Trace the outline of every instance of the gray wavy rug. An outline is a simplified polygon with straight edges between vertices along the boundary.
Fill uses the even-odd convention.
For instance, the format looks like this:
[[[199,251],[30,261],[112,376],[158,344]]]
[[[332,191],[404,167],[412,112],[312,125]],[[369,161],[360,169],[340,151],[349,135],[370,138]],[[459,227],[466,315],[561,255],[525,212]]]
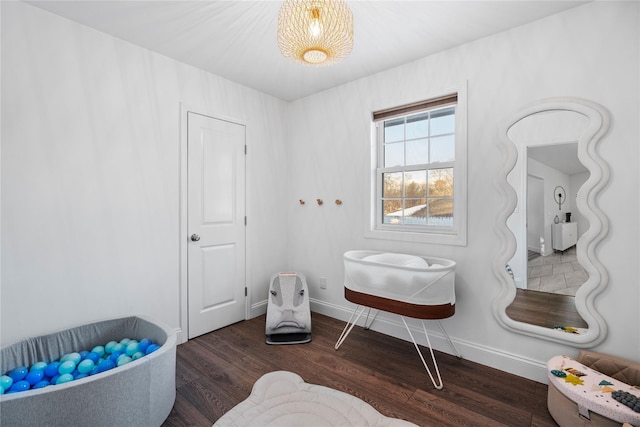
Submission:
[[[276,371],[264,375],[256,381],[249,397],[221,417],[213,426],[220,427],[259,427],[342,426],[365,427],[369,426],[384,427],[417,427],[416,425],[403,420],[384,416],[370,405],[360,399],[346,393],[326,387],[307,383],[298,375],[287,371]]]

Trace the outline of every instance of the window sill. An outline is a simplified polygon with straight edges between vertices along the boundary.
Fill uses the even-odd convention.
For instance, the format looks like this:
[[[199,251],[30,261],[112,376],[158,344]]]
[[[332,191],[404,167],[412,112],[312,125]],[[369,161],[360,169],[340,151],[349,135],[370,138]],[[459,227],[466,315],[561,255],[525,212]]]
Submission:
[[[376,230],[367,229],[364,234],[364,238],[373,239],[390,240],[408,242],[424,243],[445,245],[462,246],[467,246],[466,234],[462,233],[453,233],[449,234],[443,233],[402,231],[384,230],[374,229]]]

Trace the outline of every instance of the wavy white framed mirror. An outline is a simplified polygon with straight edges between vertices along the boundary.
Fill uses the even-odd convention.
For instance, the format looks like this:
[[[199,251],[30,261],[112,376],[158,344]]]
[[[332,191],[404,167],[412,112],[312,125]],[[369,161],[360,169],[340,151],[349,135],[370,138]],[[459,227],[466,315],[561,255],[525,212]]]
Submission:
[[[607,111],[600,105],[579,98],[553,98],[538,101],[523,108],[503,123],[499,130],[500,146],[506,157],[503,169],[498,177],[497,186],[503,201],[495,228],[503,245],[492,267],[500,285],[500,292],[493,305],[494,314],[501,325],[509,330],[578,347],[591,347],[602,341],[606,335],[606,324],[594,305],[594,299],[608,284],[608,273],[596,256],[596,247],[608,232],[608,220],[598,205],[598,194],[610,178],[608,168],[595,147],[609,128],[610,120]],[[536,305],[547,304],[545,294],[561,299],[562,311],[572,311],[574,316],[563,320],[571,324],[543,325],[518,314],[516,309],[524,295],[540,296],[526,299],[526,304],[535,311]],[[555,277],[538,279],[544,271]],[[559,282],[561,289],[554,288]]]

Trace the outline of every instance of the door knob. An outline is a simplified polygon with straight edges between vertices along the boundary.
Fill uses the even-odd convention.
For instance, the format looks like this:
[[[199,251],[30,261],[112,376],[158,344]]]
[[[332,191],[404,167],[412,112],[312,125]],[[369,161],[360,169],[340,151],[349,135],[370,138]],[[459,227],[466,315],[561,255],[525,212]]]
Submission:
[[[190,238],[191,238],[191,241],[198,241],[200,240],[200,236],[194,233],[195,234],[192,234]]]

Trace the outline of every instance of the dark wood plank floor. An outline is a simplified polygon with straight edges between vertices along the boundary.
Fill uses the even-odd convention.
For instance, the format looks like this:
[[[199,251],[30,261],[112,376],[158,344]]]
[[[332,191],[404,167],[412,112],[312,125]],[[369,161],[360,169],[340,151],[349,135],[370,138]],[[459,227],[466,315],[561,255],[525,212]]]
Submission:
[[[264,374],[276,370],[287,370],[297,373],[307,382],[337,389],[362,399],[387,416],[401,418],[422,426],[510,426],[556,426],[546,407],[547,386],[542,384],[439,352],[436,356],[444,383],[444,390],[438,391],[433,387],[412,344],[377,332],[356,327],[337,352],[334,345],[345,323],[313,312],[312,317],[313,339],[310,344],[267,346],[264,334],[265,316],[241,322],[191,340],[177,347],[176,402],[164,426],[210,426],[220,417],[248,396],[255,381]]]
[[[557,325],[584,328],[588,326],[578,313],[575,304],[575,297],[567,295],[556,294],[531,290],[517,289],[516,296],[513,302],[507,307],[506,312],[509,317],[515,320],[548,328],[552,328]]]

